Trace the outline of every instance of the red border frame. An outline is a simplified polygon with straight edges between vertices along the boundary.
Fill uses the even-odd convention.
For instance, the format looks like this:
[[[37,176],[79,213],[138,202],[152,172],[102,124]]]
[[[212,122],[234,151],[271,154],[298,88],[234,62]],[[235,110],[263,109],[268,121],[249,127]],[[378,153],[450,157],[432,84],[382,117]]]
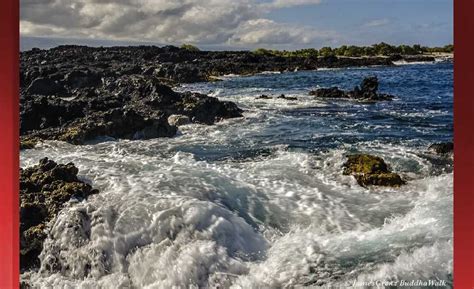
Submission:
[[[0,7],[0,76],[0,123],[1,127],[0,148],[0,221],[1,225],[0,236],[0,288],[19,288],[19,195],[19,114],[19,8],[19,0],[1,0]]]
[[[455,86],[454,116],[455,146],[455,162],[454,185],[455,194],[454,209],[454,283],[456,289],[474,289],[474,223],[472,219],[474,208],[474,178],[471,173],[474,169],[474,136],[473,131],[474,97],[472,93],[474,81],[474,17],[472,13],[474,9],[474,0],[454,0],[455,24],[455,68],[454,72]],[[19,96],[19,67],[19,0],[0,0],[0,124],[1,128],[0,149],[0,288],[19,288],[19,241],[18,232],[19,215],[18,184],[19,174],[18,170],[19,164]]]
[[[454,0],[454,42],[455,52],[454,75],[454,140],[455,144],[454,175],[454,289],[474,289],[474,224],[473,220],[474,204],[474,178],[472,174],[474,167],[474,137],[473,133],[474,101],[472,92],[474,81],[474,37],[474,22],[472,13],[474,12],[474,0]]]

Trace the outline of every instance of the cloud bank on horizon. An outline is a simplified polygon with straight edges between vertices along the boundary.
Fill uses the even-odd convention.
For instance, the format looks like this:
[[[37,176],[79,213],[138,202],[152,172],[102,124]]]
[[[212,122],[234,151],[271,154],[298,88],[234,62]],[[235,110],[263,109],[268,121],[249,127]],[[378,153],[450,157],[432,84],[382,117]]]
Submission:
[[[387,27],[397,25],[393,15],[372,15],[363,13],[345,16],[338,13],[357,2],[361,5],[371,5],[372,0],[20,0],[20,32],[22,37],[47,37],[85,39],[98,39],[120,41],[142,41],[169,44],[191,43],[200,46],[213,46],[251,48],[261,47],[286,48],[333,46],[344,44],[368,44],[387,40],[377,36],[377,29],[381,36],[387,36]],[[415,23],[420,35],[426,35],[426,31],[433,27],[437,29],[453,23],[449,15],[442,24],[429,22],[431,15],[426,15],[421,22]],[[413,30],[405,42],[410,43],[416,39]],[[324,13],[340,20],[325,19]],[[440,19],[438,13],[432,13],[432,19]],[[400,41],[397,35],[389,35],[395,41]],[[446,39],[451,39],[453,35],[442,35]],[[444,4],[443,0],[432,0]],[[344,18],[353,19],[352,23]],[[350,29],[359,29],[352,33]]]

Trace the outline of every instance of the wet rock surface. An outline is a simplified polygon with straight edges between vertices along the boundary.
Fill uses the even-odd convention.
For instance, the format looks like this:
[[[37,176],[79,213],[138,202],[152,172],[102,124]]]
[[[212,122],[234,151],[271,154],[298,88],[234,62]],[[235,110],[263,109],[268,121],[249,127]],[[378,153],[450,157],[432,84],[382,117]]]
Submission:
[[[454,150],[454,146],[453,142],[445,142],[441,143],[436,143],[429,146],[428,150],[438,155],[447,156],[453,155]]]
[[[298,99],[295,97],[290,97],[283,94],[280,95],[276,98],[279,99],[289,100],[293,101]]]
[[[391,172],[388,166],[382,158],[376,156],[365,154],[356,154],[347,156],[347,161],[343,165],[343,175],[352,175],[357,180],[358,184],[364,187],[371,186],[383,186],[398,187],[406,183],[398,174]]]
[[[394,98],[394,96],[388,94],[378,93],[379,83],[377,77],[368,77],[364,78],[360,85],[355,87],[352,91],[345,91],[340,89],[336,87],[326,88],[320,88],[312,91],[308,94],[315,96],[317,98],[325,98],[346,99],[350,99],[362,101],[367,102],[390,100]]]
[[[243,116],[242,111],[232,102],[220,101],[216,98],[201,94],[188,92],[180,93],[176,92],[168,85],[174,82],[169,78],[164,78],[155,73],[159,65],[148,59],[165,55],[169,56],[174,54],[166,49],[145,47],[131,48],[91,48],[75,46],[69,46],[45,50],[34,50],[21,53],[20,126],[22,150],[35,146],[31,140],[57,140],[80,144],[104,136],[129,139],[146,139],[160,137],[173,137],[176,132],[176,126],[168,124],[168,117],[173,114],[179,114],[188,117],[191,122],[210,125],[223,119]],[[179,60],[175,54],[174,61]]]
[[[72,163],[64,164],[58,164],[48,158],[44,158],[40,160],[38,165],[24,169],[20,169],[20,267],[22,271],[39,267],[39,261],[38,257],[42,250],[44,241],[47,235],[46,227],[49,222],[55,219],[59,212],[67,202],[73,198],[80,200],[98,192],[88,184],[78,179],[78,169]]]
[[[169,124],[175,126],[179,126],[177,127],[184,125],[191,123],[191,122],[188,116],[182,115],[173,115],[175,114],[168,116],[168,122]]]

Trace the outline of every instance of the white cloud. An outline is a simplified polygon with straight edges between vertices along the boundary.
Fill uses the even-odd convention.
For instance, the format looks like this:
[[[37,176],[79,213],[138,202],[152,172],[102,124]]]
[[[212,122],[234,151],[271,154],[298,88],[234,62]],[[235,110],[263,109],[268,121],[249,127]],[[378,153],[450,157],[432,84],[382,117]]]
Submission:
[[[318,32],[311,28],[286,24],[276,23],[275,21],[267,19],[255,19],[246,22],[240,25],[235,33],[229,41],[231,44],[244,45],[249,45],[253,46],[258,45],[270,46],[275,45],[288,45],[307,44],[314,43],[321,40],[330,40],[330,34]]]
[[[262,5],[269,7],[270,8],[284,8],[296,6],[307,5],[311,5],[320,4],[322,0],[273,0],[275,1],[268,3]]]
[[[379,27],[384,26],[390,23],[390,20],[386,18],[381,18],[383,19],[376,19],[368,22],[363,25],[366,27]]]
[[[275,0],[269,3],[258,3],[254,0],[21,0],[21,12],[20,31],[22,36],[45,36],[91,38],[122,40],[154,41],[162,43],[180,43],[187,42],[197,44],[220,44],[224,43],[257,45],[262,44],[270,45],[274,44],[295,43],[307,44],[317,40],[321,37],[327,38],[328,34],[319,32],[312,28],[280,23],[265,19],[264,15],[271,9],[278,9],[297,5],[318,4],[320,0]]]

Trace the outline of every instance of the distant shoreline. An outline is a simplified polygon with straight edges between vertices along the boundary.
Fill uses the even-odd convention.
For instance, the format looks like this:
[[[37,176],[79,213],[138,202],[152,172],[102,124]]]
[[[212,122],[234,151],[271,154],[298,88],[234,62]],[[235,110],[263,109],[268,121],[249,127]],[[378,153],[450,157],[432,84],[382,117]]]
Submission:
[[[78,70],[85,70],[100,74],[105,70],[117,71],[116,73],[132,73],[154,76],[170,84],[215,81],[220,77],[226,75],[253,75],[264,72],[285,72],[309,70],[317,70],[323,68],[340,68],[378,66],[393,66],[400,62],[406,63],[448,61],[453,58],[451,53],[436,53],[409,55],[396,54],[388,56],[364,56],[356,57],[331,55],[327,56],[304,56],[307,51],[285,52],[273,51],[202,51],[190,45],[181,47],[171,46],[158,47],[154,46],[87,47],[87,46],[68,45],[44,50],[37,48],[20,53],[21,61],[21,79],[27,83],[32,83],[35,74],[25,74],[25,68],[57,69],[56,66],[66,63],[76,66]],[[277,53],[290,53],[282,56]],[[32,61],[39,58],[39,62]]]

